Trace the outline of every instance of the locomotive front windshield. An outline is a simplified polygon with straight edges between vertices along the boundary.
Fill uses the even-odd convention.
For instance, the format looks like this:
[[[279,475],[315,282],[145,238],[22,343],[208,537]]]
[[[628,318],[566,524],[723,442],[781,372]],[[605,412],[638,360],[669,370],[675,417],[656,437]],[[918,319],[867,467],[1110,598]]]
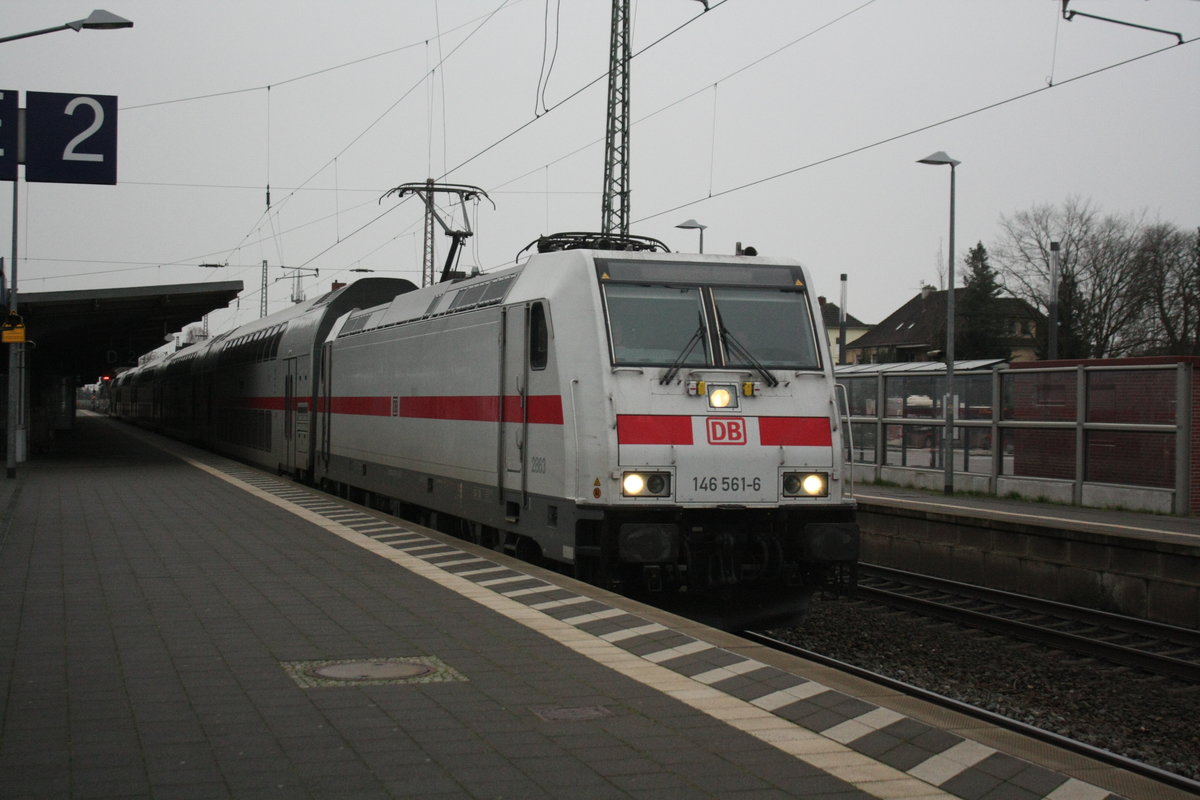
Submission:
[[[821,364],[802,274],[790,267],[672,264],[607,261],[597,262],[606,308],[613,365],[646,366],[815,369]]]
[[[740,367],[754,366],[755,360],[762,365],[805,369],[819,367],[807,300],[804,292],[745,288],[713,288],[721,342],[724,347],[724,359],[727,366]]]
[[[711,362],[704,334],[704,314],[701,292],[694,287],[644,286],[614,284],[606,287],[614,363],[636,365],[670,364],[681,358],[681,364],[701,366]]]

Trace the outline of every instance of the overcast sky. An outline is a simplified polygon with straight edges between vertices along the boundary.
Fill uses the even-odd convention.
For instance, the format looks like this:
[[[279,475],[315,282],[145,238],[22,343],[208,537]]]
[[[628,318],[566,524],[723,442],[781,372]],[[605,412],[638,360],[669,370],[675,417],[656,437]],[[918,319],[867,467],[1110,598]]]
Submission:
[[[422,216],[418,202],[379,198],[391,187],[429,177],[479,186],[496,202],[470,209],[477,232],[461,262],[487,271],[512,263],[518,251],[542,233],[599,229],[610,5],[606,0],[208,0],[204,2],[109,0],[108,10],[136,22],[132,30],[61,32],[0,45],[0,89],[117,95],[120,110],[118,186],[20,183],[19,288],[27,292],[234,280],[246,282],[240,311],[212,315],[214,330],[258,316],[261,261],[269,262],[271,311],[285,307],[291,291],[284,266],[320,271],[303,283],[310,297],[359,269],[420,281]],[[999,217],[1078,195],[1107,212],[1134,213],[1190,229],[1200,225],[1200,26],[1198,0],[1071,0],[1070,9],[1181,33],[1184,39],[1090,19],[1062,20],[1060,0],[710,0],[707,14],[700,0],[634,0],[632,77],[632,232],[661,239],[674,250],[696,251],[697,234],[674,226],[691,217],[706,225],[705,251],[731,253],[739,240],[764,254],[797,258],[812,269],[818,292],[837,302],[839,273],[848,273],[848,312],[868,323],[877,322],[938,276],[948,241],[949,169],[915,163],[938,149],[957,159],[957,251],[996,240]],[[4,0],[0,36],[39,29],[86,17],[93,7],[55,0]],[[0,215],[11,218],[11,190],[0,191]],[[6,257],[12,252],[8,222],[0,239]],[[448,242],[438,234],[439,263]]]

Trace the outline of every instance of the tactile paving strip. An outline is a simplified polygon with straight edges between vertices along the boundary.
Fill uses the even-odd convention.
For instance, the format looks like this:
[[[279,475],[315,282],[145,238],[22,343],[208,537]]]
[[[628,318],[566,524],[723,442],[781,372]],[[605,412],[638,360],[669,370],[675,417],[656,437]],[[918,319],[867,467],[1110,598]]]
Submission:
[[[225,467],[223,473],[326,518],[575,627],[643,659],[735,697],[965,800],[1000,797],[1054,800],[1123,800],[1107,790],[1034,764],[795,675],[669,629],[652,622],[406,528],[338,504],[289,483],[255,471]]]

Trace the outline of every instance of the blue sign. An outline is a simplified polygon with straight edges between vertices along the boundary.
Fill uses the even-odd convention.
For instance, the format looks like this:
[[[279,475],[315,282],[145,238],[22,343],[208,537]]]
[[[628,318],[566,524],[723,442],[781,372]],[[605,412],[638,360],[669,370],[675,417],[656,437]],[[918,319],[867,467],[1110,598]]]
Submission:
[[[0,90],[0,180],[7,181],[13,181],[17,179],[18,152],[18,93],[14,90]]]
[[[27,182],[82,183],[113,185],[117,183],[117,96],[41,92],[26,92],[26,121],[25,178]]]

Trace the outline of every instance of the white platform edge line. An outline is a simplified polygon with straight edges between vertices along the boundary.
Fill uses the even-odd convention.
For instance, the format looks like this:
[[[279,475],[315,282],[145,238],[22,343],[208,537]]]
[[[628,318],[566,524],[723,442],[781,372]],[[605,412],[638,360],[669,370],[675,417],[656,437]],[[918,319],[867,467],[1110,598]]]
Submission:
[[[317,514],[179,452],[174,453],[187,463],[392,562],[486,606],[503,615],[545,635],[552,640],[739,729],[882,800],[951,797],[915,775],[914,771],[968,743],[986,752],[972,763],[977,763],[996,751],[969,739],[911,769],[907,775],[822,736],[780,718],[761,707],[733,698],[624,650],[496,592],[380,542],[345,525]],[[1090,800],[1105,797],[1112,792],[1069,776],[1046,800]],[[751,711],[767,715],[765,719],[729,714],[729,706],[744,706]],[[161,449],[168,449],[159,442],[147,440]],[[970,760],[977,752],[973,751],[960,761]]]
[[[880,799],[951,797],[926,783],[752,705],[655,664],[519,602],[357,532],[347,526],[288,502],[202,463],[181,455],[187,462],[208,473],[367,550],[543,634],[554,641],[647,686],[653,688],[789,754]]]

